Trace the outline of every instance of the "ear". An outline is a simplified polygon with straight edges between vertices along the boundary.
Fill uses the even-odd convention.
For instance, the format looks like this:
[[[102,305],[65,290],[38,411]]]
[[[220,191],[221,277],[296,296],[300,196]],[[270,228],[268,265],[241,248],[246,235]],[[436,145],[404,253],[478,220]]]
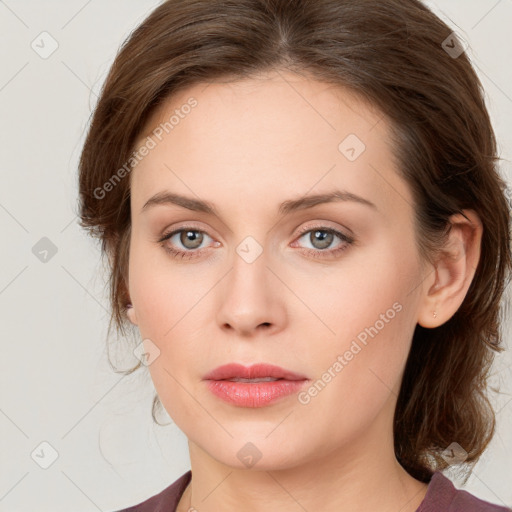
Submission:
[[[132,324],[138,325],[137,319],[134,306],[130,296],[129,289],[128,281],[127,281],[126,276],[123,283],[122,291],[123,303],[126,304],[126,313],[127,317]]]
[[[138,325],[137,316],[136,318],[135,307],[134,309],[133,305],[129,305],[128,307],[127,305],[127,309],[126,313],[129,320],[132,324],[137,325]]]
[[[418,312],[418,323],[422,326],[428,328],[434,328],[443,324],[451,318],[459,308],[466,295],[476,271],[480,256],[483,228],[482,223],[477,213],[472,210],[463,210],[464,215],[458,213],[450,217],[451,227],[446,244],[442,249],[433,268],[430,264],[430,274],[423,284],[424,291]]]

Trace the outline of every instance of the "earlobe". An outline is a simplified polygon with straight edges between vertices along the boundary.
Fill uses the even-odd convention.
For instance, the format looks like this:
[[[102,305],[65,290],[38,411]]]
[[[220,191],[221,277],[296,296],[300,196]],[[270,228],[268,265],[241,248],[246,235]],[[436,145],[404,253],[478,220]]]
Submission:
[[[483,229],[481,221],[477,214],[472,210],[464,210],[464,215],[456,214],[451,217],[451,226],[446,244],[440,251],[435,264],[434,275],[434,283],[429,279],[430,286],[425,290],[421,306],[418,312],[418,323],[422,326],[428,328],[435,328],[445,323],[456,313],[463,301],[474,277],[480,256]]]
[[[135,325],[139,325],[138,324],[134,308],[132,304],[130,302],[126,307],[126,314],[130,322]]]

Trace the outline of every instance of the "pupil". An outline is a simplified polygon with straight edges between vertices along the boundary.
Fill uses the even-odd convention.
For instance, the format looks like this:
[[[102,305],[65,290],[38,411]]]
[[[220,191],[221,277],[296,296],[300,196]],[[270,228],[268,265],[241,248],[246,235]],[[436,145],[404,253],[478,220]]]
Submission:
[[[320,241],[320,246],[316,248],[325,248],[329,246],[331,242],[330,236],[331,237],[334,235],[331,233],[329,233],[325,231],[318,230],[314,232],[314,236],[317,237],[315,240],[314,246],[316,242]]]
[[[187,231],[185,234],[185,240],[182,240],[183,245],[189,248],[193,249],[198,247],[201,243],[201,237],[203,236],[196,231]],[[191,247],[188,244],[188,242],[193,242]]]

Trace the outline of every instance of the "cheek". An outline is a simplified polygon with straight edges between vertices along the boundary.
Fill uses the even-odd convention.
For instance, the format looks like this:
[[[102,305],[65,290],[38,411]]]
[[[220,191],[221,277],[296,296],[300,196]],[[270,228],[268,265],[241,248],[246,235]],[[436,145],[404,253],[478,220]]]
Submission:
[[[209,287],[204,277],[190,267],[169,262],[170,255],[158,255],[154,257],[153,253],[161,251],[165,253],[163,249],[147,249],[140,245],[134,244],[133,250],[130,255],[129,272],[130,293],[136,310],[138,325],[142,336],[162,340],[172,337],[175,331],[182,329],[187,323],[188,315],[198,306]]]
[[[335,343],[338,339],[341,344],[338,348],[343,348],[343,340],[350,340],[359,335],[362,342],[370,334],[365,331],[375,325],[379,333],[389,333],[394,329],[400,331],[399,323],[406,317],[405,308],[414,297],[411,292],[418,286],[420,270],[412,251],[405,247],[395,248],[393,244],[379,243],[370,249],[358,252],[357,257],[348,259],[343,265],[316,280],[311,280],[304,292],[314,313],[323,320],[325,327],[322,337]]]
[[[350,272],[343,273],[343,279],[333,276],[333,284],[329,286],[323,295],[318,294],[318,311],[322,319],[332,332],[322,335],[322,342],[305,348],[309,352],[308,359],[315,362],[316,378],[320,379],[318,386],[323,396],[318,401],[326,406],[333,401],[349,412],[369,407],[368,414],[372,414],[371,403],[377,408],[393,393],[398,393],[402,373],[408,354],[415,326],[416,296],[410,292],[416,287],[419,270],[414,259],[404,255],[400,258],[391,251],[381,251],[378,263],[369,261]]]
[[[410,324],[410,313],[404,308],[392,309],[393,313],[387,313],[388,324],[375,315],[388,310],[373,303],[370,309],[367,303],[365,312],[354,310],[355,317],[351,321],[352,334],[343,335],[343,324],[338,324],[340,332],[335,342],[328,344],[317,343],[307,358],[315,370],[312,384],[298,397],[302,405],[298,413],[305,423],[311,416],[329,418],[323,425],[319,425],[320,437],[327,437],[341,441],[353,438],[356,433],[366,431],[370,425],[381,425],[377,428],[384,428],[385,424],[393,414],[395,400],[398,395],[402,375],[409,349],[409,340],[412,335]]]

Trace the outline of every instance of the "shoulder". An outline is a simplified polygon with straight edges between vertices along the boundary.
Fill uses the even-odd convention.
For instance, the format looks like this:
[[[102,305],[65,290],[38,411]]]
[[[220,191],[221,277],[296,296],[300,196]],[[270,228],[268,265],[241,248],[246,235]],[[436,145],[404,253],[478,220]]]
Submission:
[[[136,505],[117,511],[118,512],[174,512],[181,497],[184,491],[191,479],[191,471],[189,470],[170,485],[157,494]]]
[[[445,476],[440,471],[436,471],[433,475],[428,487],[425,497],[416,512],[510,512],[512,509],[502,506],[483,501],[467,491],[460,489],[456,489],[452,482]]]

